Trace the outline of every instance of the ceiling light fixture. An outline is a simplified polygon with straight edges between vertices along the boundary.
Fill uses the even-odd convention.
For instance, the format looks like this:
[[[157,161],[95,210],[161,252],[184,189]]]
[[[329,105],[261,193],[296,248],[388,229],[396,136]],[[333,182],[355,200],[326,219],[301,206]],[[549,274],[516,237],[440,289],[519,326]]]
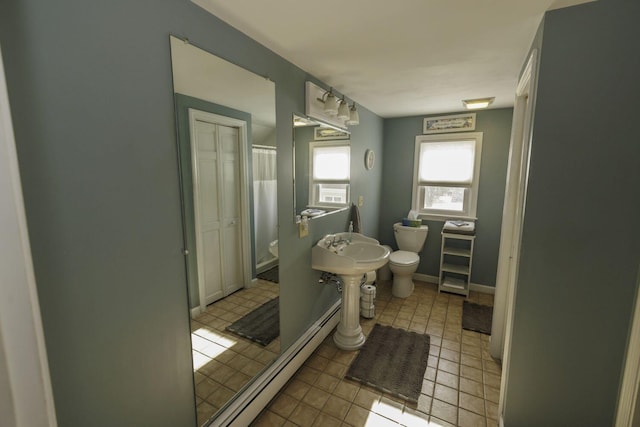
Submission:
[[[495,99],[495,97],[492,97],[488,98],[483,98],[477,99],[463,100],[462,102],[465,108],[470,110],[475,109],[480,109],[487,108]]]

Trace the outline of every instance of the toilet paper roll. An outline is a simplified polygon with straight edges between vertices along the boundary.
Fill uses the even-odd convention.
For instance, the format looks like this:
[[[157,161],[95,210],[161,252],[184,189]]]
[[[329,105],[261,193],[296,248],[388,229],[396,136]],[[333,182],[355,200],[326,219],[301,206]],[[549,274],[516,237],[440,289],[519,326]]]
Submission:
[[[369,295],[363,295],[360,299],[360,305],[363,306],[361,305],[367,306],[372,305],[375,303],[375,299],[373,296]]]
[[[375,301],[376,291],[376,290],[375,286],[371,285],[364,285],[362,286],[361,287],[361,293],[360,297],[361,303],[366,303],[364,304],[371,305]]]
[[[374,306],[373,304],[365,304],[361,303],[360,308],[362,310],[369,310],[375,307]]]
[[[366,284],[361,286],[361,295],[371,295],[375,296],[376,292],[376,288],[374,285],[368,284]]]
[[[365,318],[371,318],[375,317],[375,308],[373,307],[370,308],[365,310],[361,309],[361,316]]]

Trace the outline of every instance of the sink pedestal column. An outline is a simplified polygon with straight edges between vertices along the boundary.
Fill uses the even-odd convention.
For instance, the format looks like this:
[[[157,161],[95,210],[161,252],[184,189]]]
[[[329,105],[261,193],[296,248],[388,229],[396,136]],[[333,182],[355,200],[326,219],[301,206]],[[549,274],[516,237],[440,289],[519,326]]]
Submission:
[[[340,322],[333,337],[334,341],[339,348],[346,350],[358,350],[366,341],[359,322],[360,282],[361,284],[362,274],[358,275],[341,275],[343,282],[341,316]]]

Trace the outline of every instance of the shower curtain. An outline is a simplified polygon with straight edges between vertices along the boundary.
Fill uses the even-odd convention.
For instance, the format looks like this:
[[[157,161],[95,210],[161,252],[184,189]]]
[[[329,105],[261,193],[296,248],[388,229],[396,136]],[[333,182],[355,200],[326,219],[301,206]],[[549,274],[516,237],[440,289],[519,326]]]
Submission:
[[[275,148],[259,148],[253,147],[252,151],[253,155],[254,205],[255,242],[256,260],[256,264],[259,265],[274,258],[274,257],[269,251],[269,244],[273,241],[277,239],[277,188],[276,165],[276,152]]]

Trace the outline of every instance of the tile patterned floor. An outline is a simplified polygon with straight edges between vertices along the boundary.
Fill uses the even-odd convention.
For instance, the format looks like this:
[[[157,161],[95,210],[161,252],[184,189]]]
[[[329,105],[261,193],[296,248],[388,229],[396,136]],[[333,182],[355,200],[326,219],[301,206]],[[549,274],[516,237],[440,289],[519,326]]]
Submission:
[[[278,296],[279,289],[278,284],[258,279],[256,286],[241,290],[208,306],[206,311],[191,321],[192,344],[198,425],[200,426],[216,412],[251,379],[267,365],[277,358],[280,352],[280,339],[278,338],[265,347],[246,339],[225,331],[226,327],[266,302]]]
[[[422,392],[417,404],[413,404],[344,378],[345,373],[357,352],[339,350],[332,341],[332,334],[325,340],[251,425],[256,426],[409,426],[432,426],[497,427],[497,411],[501,373],[501,366],[488,354],[488,336],[461,329],[463,296],[444,293],[438,294],[436,285],[417,281],[414,293],[406,300],[391,296],[391,282],[382,282],[378,284],[375,319],[360,319],[366,336],[376,322],[431,335],[430,357],[423,381]],[[467,300],[492,306],[494,296],[472,292]]]

